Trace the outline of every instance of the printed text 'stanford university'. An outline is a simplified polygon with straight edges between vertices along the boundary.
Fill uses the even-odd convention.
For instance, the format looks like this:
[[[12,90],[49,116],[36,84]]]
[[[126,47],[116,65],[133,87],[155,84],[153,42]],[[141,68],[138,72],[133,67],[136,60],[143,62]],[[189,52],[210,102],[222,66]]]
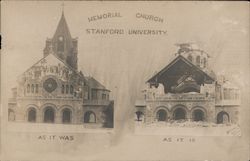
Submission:
[[[132,35],[167,35],[167,30],[145,29],[131,29],[127,30],[121,29],[86,29],[86,33],[88,34],[92,34],[109,35],[121,35],[125,34]]]

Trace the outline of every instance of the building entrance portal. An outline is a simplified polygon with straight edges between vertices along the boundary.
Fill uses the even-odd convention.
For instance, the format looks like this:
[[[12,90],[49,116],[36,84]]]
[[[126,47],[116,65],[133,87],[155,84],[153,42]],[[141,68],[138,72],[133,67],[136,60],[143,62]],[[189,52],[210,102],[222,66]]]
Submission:
[[[44,122],[47,123],[54,123],[55,116],[53,115],[55,115],[54,110],[52,107],[46,107],[46,108],[44,112]]]
[[[71,110],[66,108],[66,109],[63,110],[62,115],[62,123],[71,123]]]
[[[205,119],[204,112],[202,110],[198,109],[196,109],[195,111],[194,109],[193,116],[193,121],[204,121]]]
[[[85,113],[84,118],[84,123],[95,123],[96,122],[96,118],[95,114],[91,111],[89,111]]]
[[[174,117],[173,115],[174,120],[185,120],[186,118],[186,111],[185,110],[181,108],[178,108],[174,110]]]
[[[33,108],[29,110],[28,115],[28,122],[36,122],[36,110]]]
[[[136,121],[144,121],[144,116],[143,112],[139,111],[138,111],[134,114],[136,114]]]
[[[165,110],[161,109],[158,111],[157,112],[156,118],[157,116],[157,121],[167,121],[167,112]]]
[[[217,124],[226,124],[230,122],[229,115],[227,112],[221,111],[223,112],[218,113],[217,116]]]

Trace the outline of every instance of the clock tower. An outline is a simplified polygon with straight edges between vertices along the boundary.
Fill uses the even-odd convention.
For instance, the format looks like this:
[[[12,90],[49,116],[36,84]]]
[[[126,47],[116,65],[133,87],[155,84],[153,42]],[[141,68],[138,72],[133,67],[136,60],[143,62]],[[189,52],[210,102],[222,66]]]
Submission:
[[[44,51],[44,57],[48,55],[51,51],[60,59],[71,67],[77,70],[78,67],[77,62],[77,52],[78,54],[77,43],[78,43],[77,38],[72,38],[64,15],[64,12],[62,12],[61,18],[58,25],[53,37],[54,38],[47,39],[46,41],[46,45]]]

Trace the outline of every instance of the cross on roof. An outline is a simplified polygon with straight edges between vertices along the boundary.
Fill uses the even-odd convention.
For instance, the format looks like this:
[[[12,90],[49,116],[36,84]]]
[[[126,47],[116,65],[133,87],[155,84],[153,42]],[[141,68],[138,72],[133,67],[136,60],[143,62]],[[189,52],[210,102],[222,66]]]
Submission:
[[[65,5],[63,0],[61,7],[62,5],[62,11],[64,14],[64,7]]]

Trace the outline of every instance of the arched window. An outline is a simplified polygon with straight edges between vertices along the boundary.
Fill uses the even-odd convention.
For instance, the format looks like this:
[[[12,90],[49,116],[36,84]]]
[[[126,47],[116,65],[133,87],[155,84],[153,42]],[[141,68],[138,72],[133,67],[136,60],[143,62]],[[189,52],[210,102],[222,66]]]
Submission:
[[[230,118],[228,113],[224,111],[221,111],[221,112],[217,114],[217,124],[226,124],[230,122]]]
[[[31,87],[31,93],[34,93],[34,84],[32,84]]]
[[[157,111],[156,115],[157,121],[167,121],[167,112],[163,109],[161,109]]]
[[[195,109],[192,114],[193,116],[193,121],[205,121],[205,116],[204,112],[200,109]]]
[[[63,86],[62,84],[61,93],[64,94],[65,88],[64,84]]]
[[[36,122],[36,109],[34,108],[30,108],[28,111],[28,122]]]
[[[62,110],[62,123],[71,123],[71,113],[72,113],[70,109],[66,108]]]
[[[72,85],[70,85],[70,94],[73,94],[74,90]]]
[[[37,83],[36,85],[35,92],[38,93],[38,88],[39,88]]]
[[[55,115],[54,109],[51,107],[46,107],[44,111],[44,122],[47,123],[54,123]]]
[[[68,94],[69,90],[69,85],[66,85],[66,94]]]
[[[96,117],[94,113],[95,112],[89,111],[87,111],[84,115],[84,123],[95,123],[96,121]]]
[[[186,111],[182,108],[177,108],[175,109],[173,115],[174,113],[174,120],[182,120],[186,119]]]
[[[197,56],[196,58],[196,62],[197,66],[200,66],[200,56]]]
[[[30,93],[30,84],[28,84],[27,87],[27,93]]]
[[[207,61],[205,57],[203,60],[204,65],[204,69],[207,65]]]
[[[15,121],[15,113],[12,109],[8,109],[8,121]]]
[[[193,60],[192,56],[190,54],[188,57],[188,60],[192,62]]]

